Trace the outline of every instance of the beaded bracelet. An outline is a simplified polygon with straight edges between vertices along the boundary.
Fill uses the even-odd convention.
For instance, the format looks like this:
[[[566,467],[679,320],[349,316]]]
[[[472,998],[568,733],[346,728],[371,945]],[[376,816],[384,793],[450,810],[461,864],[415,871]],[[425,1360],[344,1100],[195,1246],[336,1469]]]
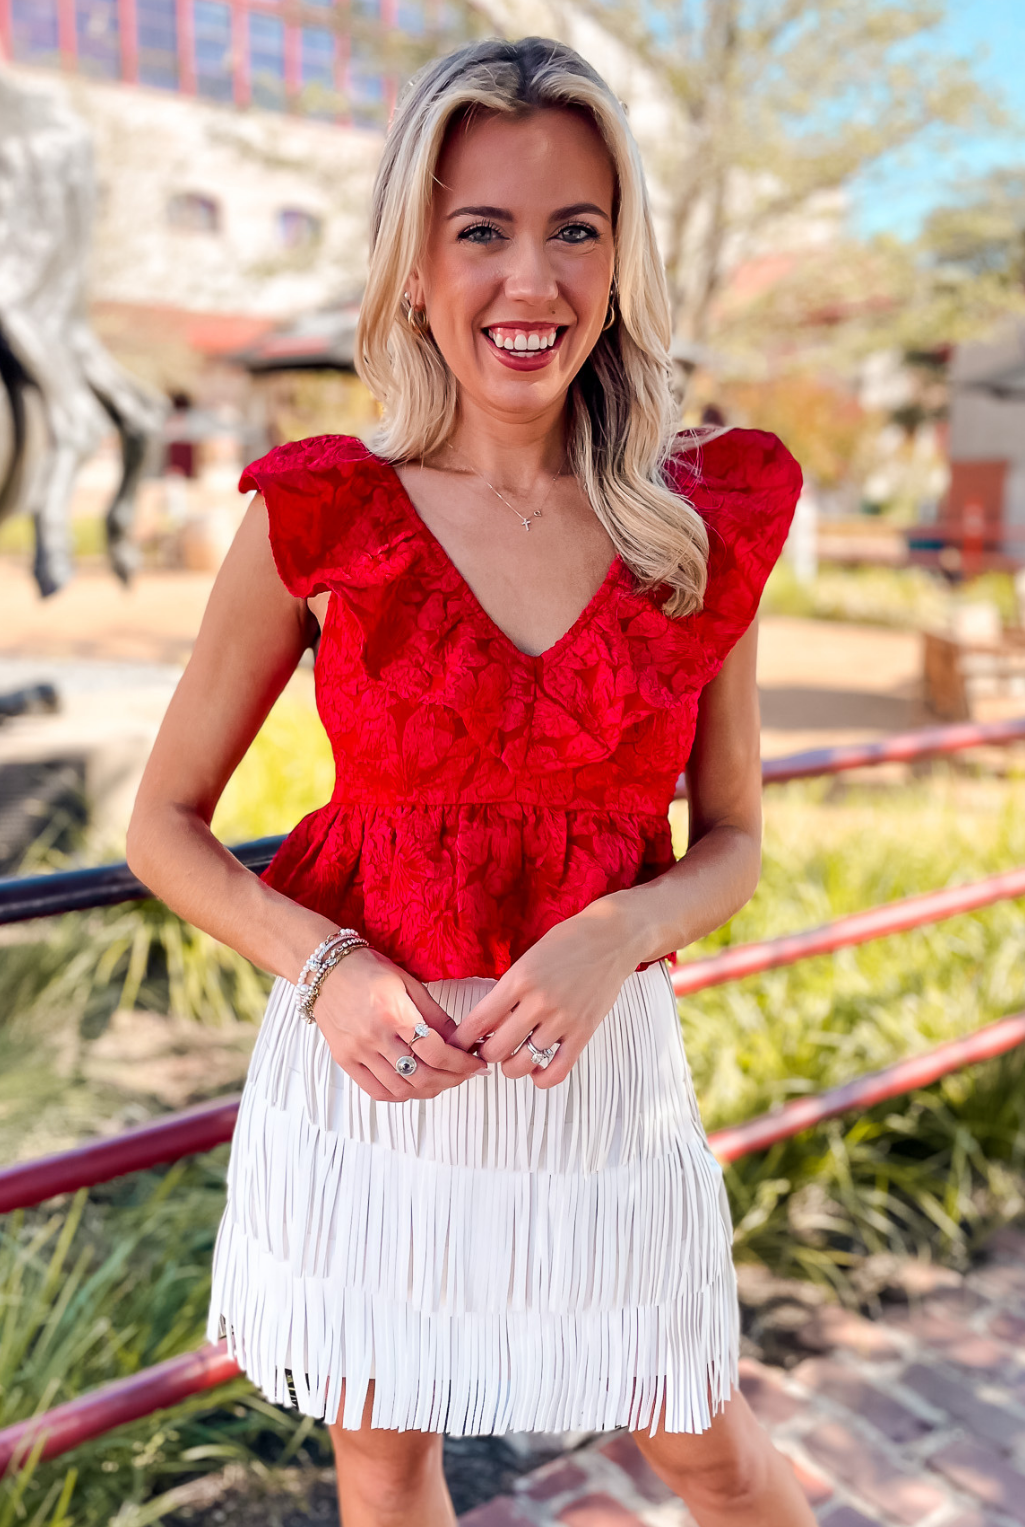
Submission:
[[[369,947],[368,941],[354,929],[339,929],[321,943],[305,963],[296,986],[298,1011],[308,1023],[315,1022],[313,1007],[327,973],[346,956],[357,949]]]

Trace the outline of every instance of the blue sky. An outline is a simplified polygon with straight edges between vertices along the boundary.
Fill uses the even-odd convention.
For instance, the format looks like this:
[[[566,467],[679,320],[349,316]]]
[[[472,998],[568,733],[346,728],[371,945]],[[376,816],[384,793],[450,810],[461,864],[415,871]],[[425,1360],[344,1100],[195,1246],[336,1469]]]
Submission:
[[[932,206],[950,199],[959,180],[1001,164],[1025,164],[1025,0],[949,0],[950,15],[941,32],[943,50],[959,56],[981,55],[976,74],[1002,93],[1021,119],[1018,133],[988,133],[969,139],[939,156],[933,151],[915,151],[903,162],[875,173],[856,189],[852,209],[857,230],[863,233],[890,231],[903,236],[913,235]]]

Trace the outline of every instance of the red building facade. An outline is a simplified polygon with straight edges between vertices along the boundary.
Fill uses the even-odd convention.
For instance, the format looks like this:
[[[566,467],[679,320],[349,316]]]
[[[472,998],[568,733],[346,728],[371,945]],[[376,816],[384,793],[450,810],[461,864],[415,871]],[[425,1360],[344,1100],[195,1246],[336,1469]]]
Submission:
[[[347,124],[382,125],[393,104],[398,77],[386,64],[389,32],[414,37],[443,28],[447,19],[436,0],[0,0],[0,52],[14,62],[57,68],[95,78],[170,90],[220,103],[294,111]]]

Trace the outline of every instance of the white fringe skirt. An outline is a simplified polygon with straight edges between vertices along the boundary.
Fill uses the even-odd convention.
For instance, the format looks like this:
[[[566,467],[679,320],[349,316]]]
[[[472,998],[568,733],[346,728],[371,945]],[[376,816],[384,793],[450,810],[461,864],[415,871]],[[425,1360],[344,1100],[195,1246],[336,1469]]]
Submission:
[[[277,980],[249,1068],[230,1157],[227,1204],[216,1243],[208,1328],[270,1400],[358,1429],[373,1380],[372,1426],[465,1435],[655,1427],[677,1432],[704,1431],[737,1382],[738,1318],[730,1215],[721,1173],[702,1129],[667,968],[662,962],[633,974],[566,1079],[546,1091],[493,1069],[431,1099],[381,1105],[337,1067],[319,1030],[296,1014],[294,986]],[[494,982],[476,978],[431,982],[428,989],[458,1023]]]

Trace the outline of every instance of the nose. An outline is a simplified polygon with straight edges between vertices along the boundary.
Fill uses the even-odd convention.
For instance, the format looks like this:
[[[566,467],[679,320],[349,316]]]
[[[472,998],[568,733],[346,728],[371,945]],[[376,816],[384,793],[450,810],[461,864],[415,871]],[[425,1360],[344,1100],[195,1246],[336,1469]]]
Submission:
[[[545,238],[532,238],[521,235],[511,241],[505,278],[505,293],[510,300],[536,304],[555,300],[559,293],[559,286],[547,251]]]

